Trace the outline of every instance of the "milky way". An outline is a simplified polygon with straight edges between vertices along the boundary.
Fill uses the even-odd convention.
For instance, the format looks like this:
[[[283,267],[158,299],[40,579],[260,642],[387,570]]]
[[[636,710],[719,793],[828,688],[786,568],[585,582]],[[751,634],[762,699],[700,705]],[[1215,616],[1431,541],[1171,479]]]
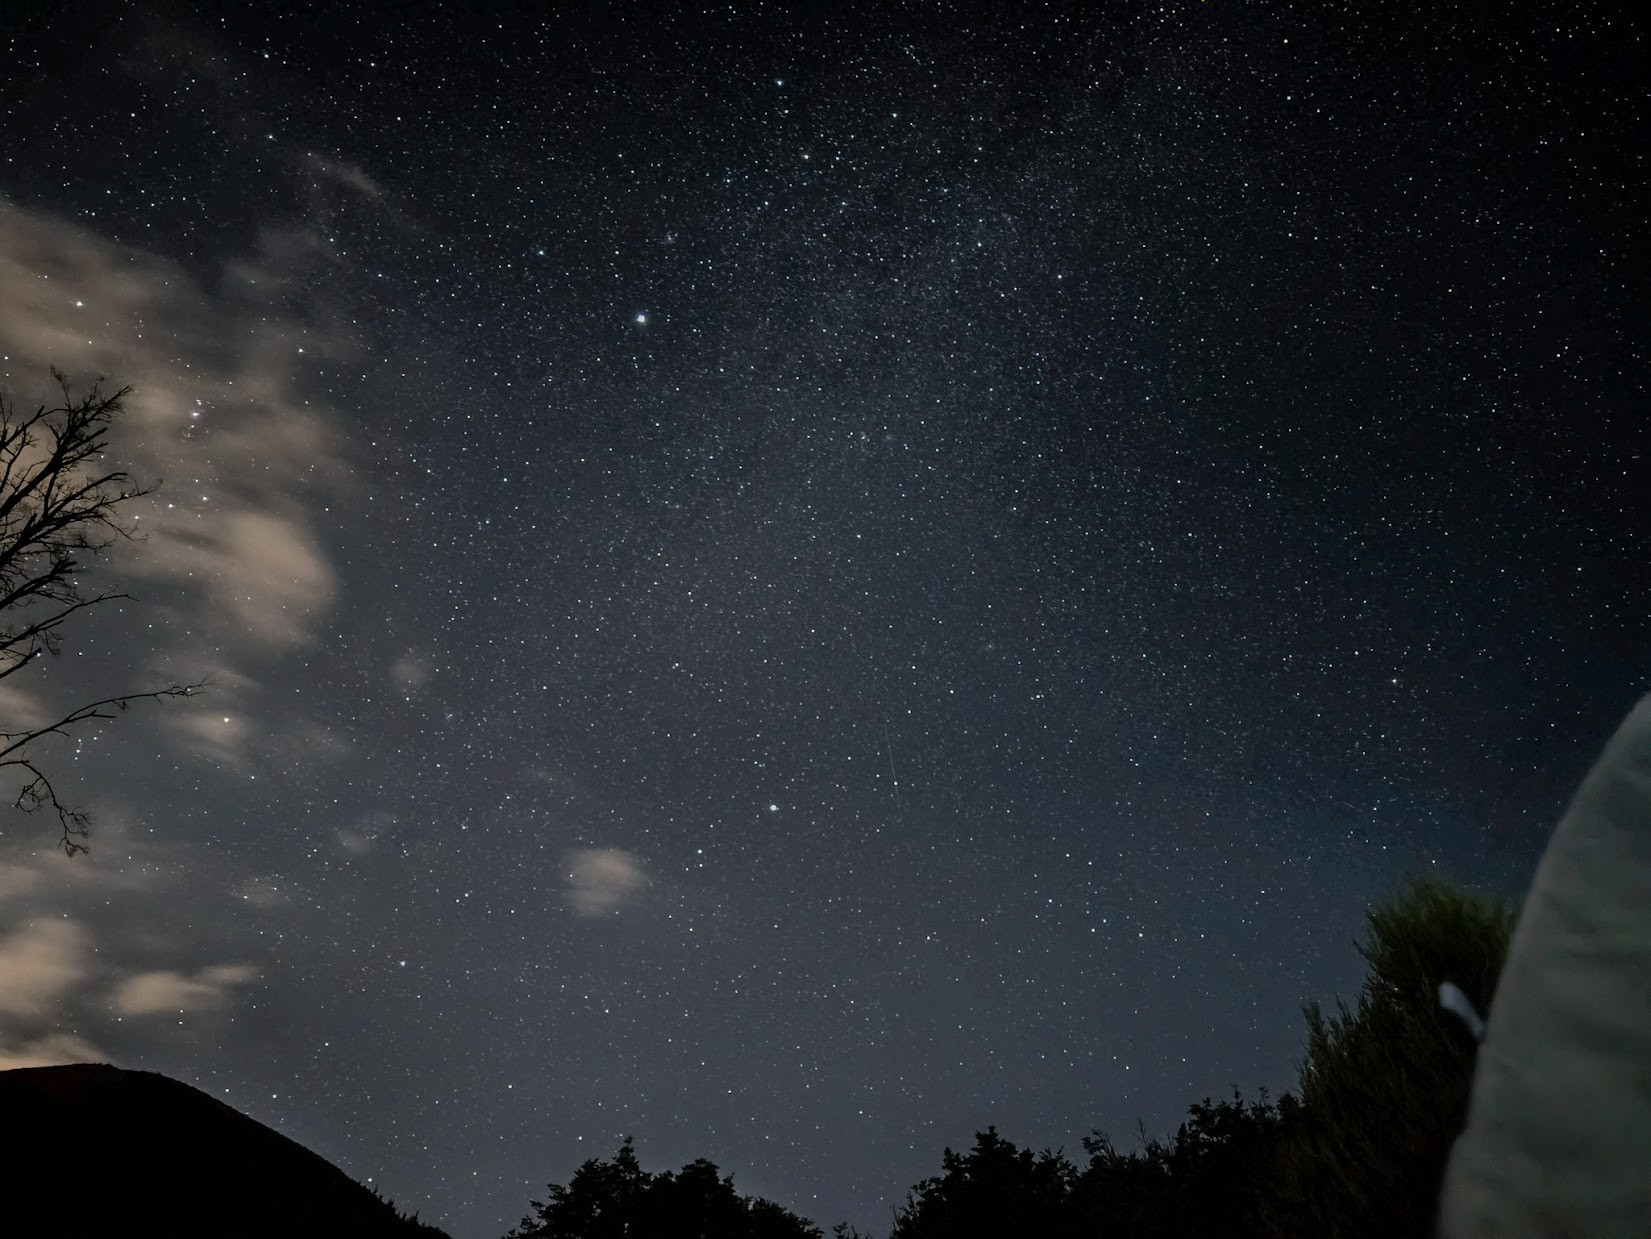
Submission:
[[[99,687],[213,676],[213,688],[53,750],[67,789],[99,814],[90,856],[65,861],[48,822],[11,815],[0,835],[0,1062],[107,1060],[177,1075],[284,1131],[464,1239],[502,1234],[533,1197],[630,1133],[653,1170],[701,1156],[804,1215],[884,1230],[905,1189],[987,1125],[1034,1148],[1169,1126],[1200,1096],[1292,1084],[1305,1002],[1355,990],[1362,910],[1411,872],[1519,892],[1575,779],[1647,682],[1644,30],[1605,6],[1424,12],[1388,5],[890,6],[659,12],[618,4],[550,18],[349,6],[170,15],[73,2],[7,6],[9,89],[0,106],[0,381],[25,403],[45,390],[48,366],[135,387],[117,447],[135,472],[165,481],[105,570],[137,599],[88,616],[50,667],[0,700],[11,718]]]

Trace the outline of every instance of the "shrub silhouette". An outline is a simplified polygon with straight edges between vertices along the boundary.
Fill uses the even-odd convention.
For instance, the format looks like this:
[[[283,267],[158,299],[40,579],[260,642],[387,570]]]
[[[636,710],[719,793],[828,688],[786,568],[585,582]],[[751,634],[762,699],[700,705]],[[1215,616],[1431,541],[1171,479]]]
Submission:
[[[1235,1088],[1229,1100],[1195,1102],[1171,1139],[1142,1136],[1138,1147],[1125,1153],[1100,1131],[1082,1141],[1089,1161],[1080,1170],[1059,1151],[1021,1149],[988,1126],[967,1153],[944,1149],[941,1174],[916,1183],[897,1212],[889,1239],[1134,1239],[1208,1239],[1432,1239],[1444,1166],[1465,1118],[1475,1059],[1475,1040],[1459,1017],[1439,1006],[1439,985],[1451,981],[1481,1010],[1487,1009],[1506,955],[1515,915],[1512,905],[1429,879],[1412,881],[1367,913],[1368,931],[1358,948],[1368,968],[1355,1006],[1305,1007],[1308,1037],[1297,1093],[1249,1101]],[[509,1239],[779,1239],[820,1238],[818,1228],[772,1203],[739,1196],[712,1163],[700,1159],[671,1174],[643,1172],[628,1138],[611,1161],[586,1161],[566,1187],[556,1185]],[[858,1235],[844,1223],[838,1235]]]
[[[1432,1239],[1444,1165],[1465,1117],[1475,1058],[1475,1040],[1459,1018],[1439,1007],[1439,985],[1453,981],[1481,1011],[1487,1007],[1506,954],[1514,918],[1512,906],[1433,880],[1415,880],[1368,913],[1368,934],[1358,946],[1368,970],[1354,1009],[1339,1001],[1333,1014],[1312,1003],[1305,1010],[1309,1034],[1297,1093],[1247,1102],[1236,1088],[1229,1100],[1196,1102],[1171,1139],[1142,1136],[1138,1148],[1125,1153],[1099,1131],[1083,1141],[1089,1164],[1080,1171],[1058,1153],[1023,1151],[988,1127],[968,1154],[944,1151],[943,1173],[912,1188],[890,1239],[972,1239],[1019,1234],[1096,1239],[1150,1235],[1169,1239],[1220,1234],[1231,1239]]]
[[[1018,1148],[990,1127],[976,1136],[976,1143],[968,1155],[944,1150],[942,1175],[922,1181],[912,1189],[904,1206],[898,1211],[890,1239],[989,1239],[1018,1234],[1047,1236],[1051,1239],[1077,1234],[1070,1198],[1076,1171],[1061,1154],[1047,1151],[1040,1155]]]
[[[1464,1121],[1475,1061],[1475,1042],[1460,1020],[1439,1006],[1438,987],[1444,980],[1456,983],[1481,1011],[1486,1009],[1507,952],[1515,913],[1511,906],[1432,880],[1419,880],[1368,913],[1369,935],[1358,947],[1369,968],[1354,1010],[1339,1001],[1332,1015],[1313,1004],[1307,1008],[1308,1047],[1299,1082],[1300,1110],[1281,1143],[1268,1229],[1278,1239],[1310,1235],[1325,1239],[1432,1237],[1445,1162]]]
[[[713,1239],[823,1239],[818,1227],[770,1201],[737,1195],[730,1177],[722,1177],[713,1163],[699,1158],[675,1172],[648,1173],[639,1166],[632,1137],[626,1137],[611,1161],[589,1160],[581,1165],[567,1185],[550,1184],[548,1201],[530,1201],[533,1210],[506,1239]]]

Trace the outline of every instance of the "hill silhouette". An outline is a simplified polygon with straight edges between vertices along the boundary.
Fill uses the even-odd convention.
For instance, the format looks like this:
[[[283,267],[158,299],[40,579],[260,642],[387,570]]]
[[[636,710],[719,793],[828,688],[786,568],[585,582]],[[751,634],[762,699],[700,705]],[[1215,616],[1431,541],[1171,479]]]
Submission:
[[[6,1187],[0,1209],[0,1232],[13,1238],[127,1233],[165,1235],[173,1239],[268,1239],[347,1234],[358,1239],[446,1239],[439,1229],[399,1215],[391,1204],[310,1150],[195,1088],[159,1074],[97,1063],[0,1071],[0,1176]]]

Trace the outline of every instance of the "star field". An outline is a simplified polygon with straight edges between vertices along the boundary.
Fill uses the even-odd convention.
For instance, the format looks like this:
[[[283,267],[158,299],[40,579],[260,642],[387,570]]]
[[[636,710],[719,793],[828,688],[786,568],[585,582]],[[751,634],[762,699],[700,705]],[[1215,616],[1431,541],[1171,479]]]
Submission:
[[[1202,1095],[1291,1085],[1305,1002],[1355,990],[1363,907],[1418,871],[1517,893],[1591,754],[1647,685],[1644,24],[1607,5],[1416,11],[1386,4],[1261,7],[1211,3],[828,8],[598,6],[576,13],[263,5],[250,13],[26,3],[3,24],[15,86],[0,107],[0,382],[33,398],[48,367],[136,386],[124,450],[164,482],[143,543],[107,563],[137,599],[89,618],[32,693],[212,673],[213,691],[54,750],[101,821],[90,857],[63,861],[45,823],[11,817],[0,835],[0,1062],[97,1058],[176,1074],[270,1123],[464,1239],[502,1234],[544,1188],[633,1132],[650,1169],[708,1156],[738,1183],[815,1219],[883,1230],[905,1189],[988,1124],[1034,1148],[1170,1126]]]

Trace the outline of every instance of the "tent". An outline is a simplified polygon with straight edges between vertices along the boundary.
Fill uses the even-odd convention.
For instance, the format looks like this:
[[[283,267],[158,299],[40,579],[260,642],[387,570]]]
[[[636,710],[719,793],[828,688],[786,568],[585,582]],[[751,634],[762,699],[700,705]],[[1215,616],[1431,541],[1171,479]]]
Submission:
[[[1630,712],[1582,783],[1548,845],[1521,911],[1483,1032],[1465,1128],[1453,1146],[1441,1198],[1439,1239],[1613,1239],[1651,1236],[1651,695]]]

